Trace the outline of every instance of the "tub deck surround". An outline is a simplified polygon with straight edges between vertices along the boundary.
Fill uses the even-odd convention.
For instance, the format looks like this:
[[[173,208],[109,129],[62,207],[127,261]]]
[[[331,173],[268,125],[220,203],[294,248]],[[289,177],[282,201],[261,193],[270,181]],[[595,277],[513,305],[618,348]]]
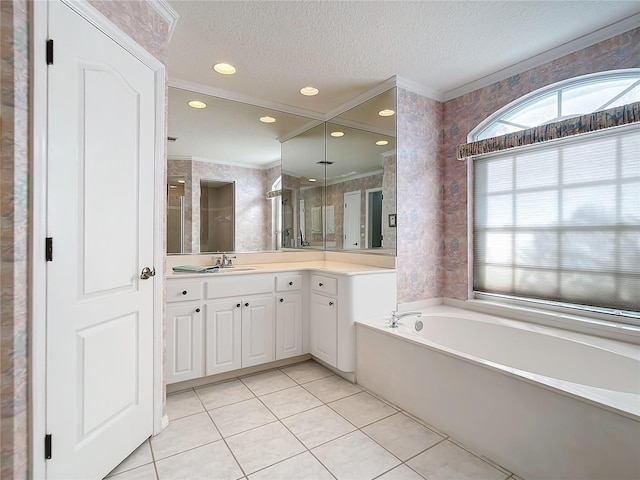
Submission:
[[[422,317],[403,319],[404,326],[394,329],[388,327],[387,316],[357,322],[357,380],[362,386],[386,398],[527,479],[546,478],[617,479],[640,478],[638,451],[640,447],[640,347],[633,344],[482,314],[445,305],[422,308]],[[424,324],[419,333],[413,328],[417,319]],[[395,358],[392,366],[385,358]],[[379,351],[387,352],[382,359]]]

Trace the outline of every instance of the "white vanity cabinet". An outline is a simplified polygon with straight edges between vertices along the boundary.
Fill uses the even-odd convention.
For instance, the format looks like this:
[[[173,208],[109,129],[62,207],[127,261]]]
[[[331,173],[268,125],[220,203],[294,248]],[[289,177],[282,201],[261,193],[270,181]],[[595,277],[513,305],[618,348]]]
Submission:
[[[201,302],[202,296],[202,286],[200,282],[174,282],[167,285],[167,301],[165,329],[166,349],[167,359],[165,377],[167,384],[196,378],[205,375],[203,356],[203,307]]]
[[[275,350],[275,356],[277,360],[293,357],[307,353],[304,351],[303,318],[303,295],[302,290],[305,284],[303,274],[291,274],[289,275],[280,275],[276,277],[276,326],[275,333],[276,337]]]
[[[205,281],[205,288],[207,301],[206,308],[218,313],[210,315],[207,312],[206,339],[207,375],[269,362],[275,359],[274,331],[275,327],[274,294],[275,276],[271,274],[246,274],[234,276],[223,274],[219,277],[210,278]],[[220,333],[216,329],[222,325],[223,319],[229,326]],[[230,347],[228,342],[233,342]]]
[[[321,360],[333,366],[337,366],[337,336],[338,314],[337,299],[316,293],[311,294],[310,313],[310,353]]]
[[[242,308],[241,299],[223,299],[218,301],[207,302],[204,326],[205,338],[205,375],[211,375],[225,372],[241,368],[242,354]]]
[[[269,296],[252,296],[243,298],[242,311],[242,368],[257,365],[275,360],[274,329],[275,331],[274,300],[273,295]]]
[[[366,318],[392,312],[396,303],[396,274],[394,270],[376,269],[370,272],[338,273],[323,270],[244,273],[227,272],[182,278],[173,276],[167,278],[166,338],[167,350],[166,383],[173,383],[299,356],[308,353],[343,372],[355,372],[355,321],[359,318]]]
[[[355,336],[355,320],[367,318],[391,312],[396,307],[396,273],[392,270],[355,275],[343,274],[321,275],[312,273],[310,282],[311,296],[309,317],[310,321],[310,353],[343,372],[354,372],[356,367]]]

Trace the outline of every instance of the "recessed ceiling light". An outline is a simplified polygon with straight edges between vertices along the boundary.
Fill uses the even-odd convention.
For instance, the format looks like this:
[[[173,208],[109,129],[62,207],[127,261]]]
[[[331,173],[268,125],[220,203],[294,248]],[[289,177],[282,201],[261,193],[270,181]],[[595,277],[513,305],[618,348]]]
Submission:
[[[378,112],[379,116],[386,117],[392,116],[395,114],[395,110],[385,109]]]
[[[318,94],[319,92],[320,91],[316,88],[309,86],[301,89],[300,92],[302,95],[309,96],[313,96]]]
[[[185,184],[185,180],[178,180],[177,183],[184,184]]]
[[[170,185],[170,189],[176,189],[179,188],[175,185]]]
[[[335,131],[330,133],[330,135],[333,137],[340,137],[344,136],[344,132],[339,131]]]
[[[311,182],[315,182],[318,180],[314,178],[309,178],[308,181]]]
[[[203,109],[207,107],[207,104],[204,102],[197,100],[192,100],[188,102],[188,105],[193,108],[199,109]]]
[[[233,66],[229,64],[225,63],[218,63],[213,66],[214,70],[218,73],[225,75],[231,75],[236,73],[236,68]]]
[[[264,123],[275,123],[276,121],[276,119],[272,117],[268,116],[264,116],[260,118],[260,121]]]
[[[381,146],[387,145],[389,142],[385,140],[378,140],[380,141],[376,141],[376,145]]]

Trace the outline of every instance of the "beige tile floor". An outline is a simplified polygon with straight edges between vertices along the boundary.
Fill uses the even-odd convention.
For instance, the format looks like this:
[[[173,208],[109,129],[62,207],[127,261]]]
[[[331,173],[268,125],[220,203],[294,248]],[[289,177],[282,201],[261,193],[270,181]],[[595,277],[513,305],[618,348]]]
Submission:
[[[335,375],[315,362],[308,362],[168,395],[167,412],[171,422],[165,431],[145,442],[109,475],[112,480],[162,480],[185,479],[231,480],[330,480],[421,480],[457,479],[466,480],[520,480],[515,475],[466,450],[452,439],[420,422],[407,413]]]

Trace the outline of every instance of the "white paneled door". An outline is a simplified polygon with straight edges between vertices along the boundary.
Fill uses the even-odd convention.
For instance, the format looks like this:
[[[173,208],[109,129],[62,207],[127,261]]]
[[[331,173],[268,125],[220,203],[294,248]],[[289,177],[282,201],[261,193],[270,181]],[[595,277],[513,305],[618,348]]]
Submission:
[[[48,67],[48,112],[47,231],[52,240],[52,261],[47,263],[46,428],[52,439],[51,457],[46,463],[47,478],[101,478],[153,433],[153,278],[141,279],[143,267],[153,268],[155,117],[155,72],[61,2],[49,2],[49,37],[54,40],[54,63]]]
[[[360,229],[361,221],[361,191],[355,191],[353,192],[346,192],[344,195],[344,232],[343,249],[360,249],[361,247]]]

